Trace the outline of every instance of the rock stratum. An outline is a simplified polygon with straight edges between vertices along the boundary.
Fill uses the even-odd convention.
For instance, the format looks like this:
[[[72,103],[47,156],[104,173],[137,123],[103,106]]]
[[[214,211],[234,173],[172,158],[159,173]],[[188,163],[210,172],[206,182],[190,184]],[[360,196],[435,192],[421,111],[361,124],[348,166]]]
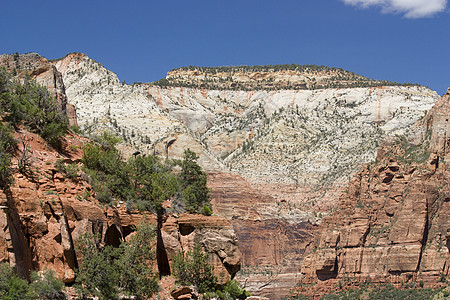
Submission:
[[[44,140],[35,134],[22,130],[15,133],[16,138],[24,141],[25,148],[19,146],[18,155],[25,151],[32,160],[32,172],[25,175],[17,172],[14,176],[14,184],[8,191],[0,193],[0,262],[7,262],[14,266],[23,277],[28,277],[30,271],[52,269],[65,283],[72,283],[74,279],[74,271],[78,266],[76,243],[81,234],[91,233],[98,237],[98,243],[103,246],[108,245],[117,246],[131,234],[143,216],[136,211],[127,211],[124,205],[105,207],[96,200],[94,191],[82,176],[80,171],[76,177],[69,178],[55,167],[57,159],[63,160],[66,165],[76,165],[80,163],[83,144],[87,141],[75,135],[69,135],[65,138],[63,154],[50,150]],[[183,214],[179,216],[167,215],[162,224],[161,232],[163,248],[157,250],[164,252],[170,264],[174,256],[180,251],[184,252],[191,251],[198,242],[209,255],[209,263],[213,265],[215,274],[218,278],[218,282],[223,284],[232,278],[240,268],[240,255],[237,238],[230,223],[224,217]],[[148,215],[147,221],[156,224],[156,216]]]
[[[337,210],[330,216],[323,219],[316,243],[312,244],[302,264],[302,272],[306,277],[303,281],[324,282],[349,278],[354,281],[365,281],[379,283],[409,283],[422,282],[425,287],[433,286],[444,276],[449,276],[450,219],[449,152],[449,143],[450,89],[423,118],[406,138],[390,138],[379,148],[376,161],[366,166],[353,177],[346,192],[342,194]]]
[[[242,270],[237,277],[252,294],[268,296],[272,299],[281,299],[300,278],[305,249],[311,246],[323,216],[327,216],[337,206],[340,193],[346,189],[350,177],[366,163],[375,159],[378,147],[385,138],[410,132],[418,120],[424,117],[439,97],[435,92],[417,85],[400,85],[391,82],[372,80],[344,70],[319,66],[301,66],[297,65],[211,68],[193,67],[181,68],[170,71],[165,79],[152,83],[124,84],[115,74],[84,54],[72,53],[63,58],[49,62],[35,54],[29,54],[58,72],[61,76],[68,103],[75,107],[78,125],[89,134],[108,130],[124,138],[121,148],[126,157],[135,152],[156,154],[165,158],[181,158],[186,147],[199,154],[199,162],[207,172],[215,213],[228,219],[236,233],[242,254]],[[9,62],[15,61],[14,56],[6,56]]]
[[[395,86],[379,81],[373,81],[353,73],[331,68],[291,68],[238,70],[189,68],[172,70],[162,82],[127,85],[120,82],[116,75],[85,55],[71,54],[53,63],[63,77],[69,102],[76,106],[79,126],[89,131],[111,130],[124,138],[123,151],[128,154],[137,150],[170,158],[181,158],[184,149],[188,147],[200,156],[199,162],[209,172],[215,211],[229,219],[235,228],[243,253],[243,272],[247,286],[251,292],[276,298],[281,296],[298,280],[303,253],[302,246],[309,244],[322,214],[326,215],[336,205],[338,197],[351,176],[365,163],[375,158],[377,147],[386,136],[402,135],[431,108],[438,98],[437,94],[424,87],[416,86]]]

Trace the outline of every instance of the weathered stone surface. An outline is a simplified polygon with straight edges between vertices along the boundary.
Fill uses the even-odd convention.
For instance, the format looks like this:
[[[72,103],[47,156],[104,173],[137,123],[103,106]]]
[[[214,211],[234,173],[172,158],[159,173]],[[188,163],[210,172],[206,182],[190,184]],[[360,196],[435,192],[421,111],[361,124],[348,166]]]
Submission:
[[[312,241],[313,233],[317,226],[312,224],[314,218],[296,208],[280,203],[274,207],[276,200],[269,196],[263,194],[238,175],[227,173],[209,172],[208,177],[208,185],[211,189],[213,211],[226,217],[232,225],[238,238],[241,255],[242,271],[238,273],[236,279],[249,291],[254,295],[263,295],[272,299],[279,299],[288,293],[289,289],[298,282],[300,275],[300,265],[303,255],[305,246]]]
[[[185,286],[173,290],[171,293],[171,296],[175,299],[190,299],[192,295],[193,291],[191,287]]]
[[[27,177],[19,173],[14,173],[15,181],[8,194],[0,193],[0,262],[7,262],[15,266],[21,275],[26,277],[30,270],[43,270],[48,268],[55,270],[57,276],[67,282],[73,282],[75,269],[78,263],[75,245],[82,234],[91,233],[98,236],[100,245],[118,246],[122,240],[127,239],[133,231],[133,227],[139,224],[143,216],[135,212],[128,212],[124,206],[118,205],[107,208],[100,205],[95,199],[95,194],[91,186],[80,177],[73,181],[59,174],[54,165],[57,159],[64,159],[65,163],[77,164],[81,158],[84,140],[74,135],[68,136],[63,143],[65,150],[63,155],[48,148],[43,140],[37,135],[22,131],[17,138],[24,139],[33,158],[33,168],[39,171],[40,176],[38,181],[33,177]],[[222,284],[231,279],[240,268],[240,255],[237,238],[230,223],[225,218],[216,216],[208,217],[197,215],[181,215],[180,217],[168,216],[163,224],[162,236],[165,246],[164,251],[168,252],[170,259],[180,251],[186,252],[193,249],[195,243],[200,243],[205,251],[210,254],[210,261],[215,267],[215,273]],[[146,217],[147,222],[156,224],[156,216],[150,215]],[[24,151],[21,145],[17,151]]]
[[[214,266],[214,275],[217,276],[219,284],[223,284],[233,278],[240,269],[240,261],[241,257],[238,245],[238,241],[232,226],[225,218],[214,216],[192,215],[182,214],[179,218],[169,217],[163,225],[161,230],[165,248],[166,248],[169,260],[172,260],[175,255],[180,251],[184,253],[192,250],[196,244],[200,244],[205,252],[209,253],[208,259],[210,264]]]
[[[150,84],[127,85],[119,82],[117,76],[83,54],[71,54],[53,64],[63,76],[69,103],[76,105],[80,126],[100,131],[105,129],[121,134],[128,143],[122,145],[123,152],[129,155],[137,150],[170,158],[180,158],[188,146],[200,156],[199,161],[206,170],[222,172],[209,176],[225,183],[213,187],[214,210],[229,219],[237,232],[238,239],[243,249],[244,268],[262,265],[271,268],[272,273],[285,282],[287,273],[293,285],[298,275],[304,247],[312,240],[311,232],[323,214],[337,206],[337,196],[346,184],[348,176],[360,168],[360,164],[372,160],[380,140],[387,136],[408,132],[414,122],[437,100],[437,94],[422,87],[391,87],[306,90],[283,90],[288,82],[309,86],[313,76],[317,83],[329,81],[331,77],[322,74],[305,77],[293,72],[237,74],[234,80],[250,85],[270,79],[277,83],[268,90],[243,91],[198,89],[178,87],[161,87]],[[361,247],[367,239],[378,244],[388,241],[389,236],[381,236],[378,240],[368,236],[371,224],[365,220],[371,215],[360,208],[358,216],[345,231],[332,230],[326,244],[339,244],[348,247]],[[372,197],[373,206],[384,206],[385,222],[401,205],[401,189],[390,187],[407,179],[412,174],[401,174],[403,179],[391,176],[397,171],[388,170],[379,184],[373,186],[373,190],[382,195]],[[177,249],[175,235],[163,233],[164,238],[175,253]],[[411,231],[403,238],[414,241],[421,228],[411,224]],[[260,285],[265,289],[275,285],[272,275]],[[240,174],[241,178],[232,180],[222,175],[224,171]],[[348,191],[351,195],[362,192],[359,186],[351,185]],[[395,201],[385,203],[384,194],[388,191]],[[190,80],[201,75],[185,73],[181,75]],[[364,186],[368,178],[362,177],[360,181]],[[334,220],[335,224],[340,224],[342,220]],[[352,207],[347,207],[349,213],[353,212]],[[400,236],[403,228],[397,227]],[[123,231],[129,231],[125,225]]]
[[[450,214],[450,187],[447,177],[450,167],[447,162],[450,156],[447,144],[447,123],[450,116],[450,94],[443,96],[424,119],[418,122],[409,139],[393,139],[386,141],[378,151],[377,161],[367,166],[353,178],[346,193],[342,195],[338,209],[331,217],[324,218],[320,230],[320,240],[315,245],[321,248],[310,252],[303,261],[302,272],[308,278],[328,279],[319,277],[322,272],[334,273],[336,278],[352,277],[356,280],[370,280],[376,282],[389,282],[397,278],[404,280],[422,280],[427,285],[436,284],[442,274],[448,276],[449,248]],[[337,261],[338,271],[332,268],[332,260]]]

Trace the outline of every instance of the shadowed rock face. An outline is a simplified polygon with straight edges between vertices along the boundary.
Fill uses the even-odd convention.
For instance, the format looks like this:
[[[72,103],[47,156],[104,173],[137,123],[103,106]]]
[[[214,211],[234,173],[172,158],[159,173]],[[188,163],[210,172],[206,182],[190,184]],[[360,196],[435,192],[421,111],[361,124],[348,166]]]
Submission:
[[[436,283],[442,274],[448,277],[450,259],[448,243],[450,228],[450,189],[449,180],[450,170],[448,145],[449,141],[450,93],[446,93],[436,104],[423,120],[417,123],[415,130],[410,133],[410,139],[392,139],[384,143],[378,151],[377,161],[367,166],[354,177],[339,202],[338,210],[332,216],[324,218],[320,228],[319,241],[310,247],[309,254],[303,261],[302,272],[310,280],[351,277],[357,280],[369,280],[375,282],[385,282],[419,280],[430,286]]]

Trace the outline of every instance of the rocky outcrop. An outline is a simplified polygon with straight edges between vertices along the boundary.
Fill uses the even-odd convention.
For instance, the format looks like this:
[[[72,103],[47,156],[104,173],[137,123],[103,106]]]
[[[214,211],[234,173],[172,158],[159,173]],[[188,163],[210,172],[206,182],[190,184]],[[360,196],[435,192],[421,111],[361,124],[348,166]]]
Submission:
[[[173,257],[180,251],[184,253],[192,250],[196,244],[200,244],[205,251],[209,254],[208,261],[214,268],[214,275],[217,276],[219,284],[224,284],[234,278],[235,274],[240,270],[240,262],[241,258],[236,235],[233,228],[227,220],[222,217],[213,216],[207,217],[200,215],[193,215],[183,214],[177,218],[171,216],[165,220],[161,230],[165,248],[167,252],[169,260],[172,261]]]
[[[376,161],[368,165],[352,179],[347,190],[342,196],[337,210],[332,216],[324,218],[321,227],[318,241],[310,247],[310,254],[303,260],[302,271],[310,280],[326,280],[332,278],[353,278],[358,281],[387,282],[395,282],[422,281],[429,286],[436,283],[441,277],[449,275],[450,254],[449,250],[450,214],[450,187],[447,176],[450,169],[448,143],[448,119],[450,115],[450,93],[447,93],[417,125],[416,130],[412,132],[410,138],[398,137],[385,142],[379,150]]]
[[[80,162],[84,140],[74,135],[68,135],[63,143],[64,149],[63,154],[48,149],[45,142],[38,136],[25,131],[17,132],[15,137],[24,141],[18,151],[18,155],[26,151],[32,162],[31,171],[26,174],[15,173],[13,186],[6,193],[0,193],[0,262],[9,262],[25,277],[33,270],[43,270],[48,268],[54,270],[58,276],[68,283],[74,281],[74,270],[78,265],[76,246],[77,241],[81,234],[92,233],[98,237],[97,242],[102,246],[108,245],[117,246],[132,233],[134,226],[138,225],[143,215],[136,212],[130,212],[120,203],[111,207],[104,207],[95,200],[95,193],[79,172],[77,177],[68,178],[55,167],[56,160],[61,159],[66,164],[76,165]],[[194,215],[182,215],[178,218],[168,217],[162,225],[163,250],[172,258],[178,251],[191,251],[196,242],[200,243],[205,251],[209,253],[210,261],[215,267],[215,271],[222,284],[228,281],[240,268],[240,254],[236,236],[228,221],[221,217],[209,217]],[[148,222],[156,223],[156,217],[152,215],[147,217]]]
[[[77,124],[75,106],[67,101],[63,79],[61,73],[46,59],[35,53],[28,53],[19,55],[18,53],[9,55],[8,54],[0,55],[0,66],[5,67],[7,71],[20,78],[27,74],[39,84],[47,88],[59,102],[63,111],[67,114],[70,126],[76,126]]]
[[[191,148],[200,156],[199,163],[209,172],[213,190],[214,211],[226,217],[235,229],[242,250],[243,264],[242,272],[249,279],[251,273],[255,275],[250,291],[254,294],[266,292],[287,281],[291,287],[300,275],[300,263],[303,252],[293,249],[296,242],[303,247],[310,243],[315,225],[337,205],[337,197],[348,183],[348,178],[364,164],[375,158],[378,145],[385,137],[408,132],[414,123],[428,111],[438,98],[436,93],[419,86],[386,86],[386,82],[366,82],[364,77],[337,69],[296,71],[292,70],[237,70],[230,79],[226,72],[210,74],[208,70],[175,70],[170,72],[165,81],[153,84],[139,83],[128,85],[120,81],[115,74],[83,54],[71,54],[53,63],[63,76],[69,101],[75,105],[80,126],[90,132],[109,130],[123,137],[122,152],[129,155],[136,151],[160,155],[165,158],[181,158],[185,148]],[[275,297],[281,297],[279,287]],[[298,235],[292,233],[294,229],[300,231]]]

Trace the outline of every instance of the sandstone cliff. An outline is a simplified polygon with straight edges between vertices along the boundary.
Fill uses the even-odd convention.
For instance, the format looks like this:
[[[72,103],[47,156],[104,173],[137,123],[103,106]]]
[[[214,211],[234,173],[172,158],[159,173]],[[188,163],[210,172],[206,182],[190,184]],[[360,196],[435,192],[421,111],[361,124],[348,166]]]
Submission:
[[[450,89],[417,125],[407,137],[390,138],[378,149],[377,160],[365,167],[353,177],[346,191],[341,197],[336,213],[323,219],[317,242],[310,246],[310,254],[303,260],[302,271],[308,280],[325,280],[333,278],[352,278],[356,281],[387,282],[424,282],[425,286],[433,285],[443,276],[448,276],[450,259],[449,249],[450,227],[449,210],[450,188],[448,179],[450,154],[448,149],[449,139]]]
[[[429,110],[437,99],[437,94],[421,86],[398,86],[390,82],[372,80],[340,69],[312,66],[281,67],[217,68],[177,69],[169,72],[165,80],[157,83],[128,85],[120,82],[116,75],[85,55],[74,53],[51,63],[35,54],[2,56],[1,60],[7,68],[26,70],[52,90],[64,91],[69,103],[76,107],[79,125],[88,132],[112,131],[123,137],[122,152],[128,155],[137,150],[170,158],[181,158],[184,149],[189,147],[199,155],[202,166],[210,172],[209,179],[213,192],[214,210],[229,219],[237,234],[243,253],[244,267],[242,281],[248,284],[249,290],[276,298],[281,296],[299,279],[304,247],[310,243],[321,217],[335,207],[337,197],[347,184],[349,176],[358,170],[362,164],[373,159],[379,143],[387,136],[401,135],[410,131],[413,124]],[[47,72],[35,71],[40,68]]]
[[[401,135],[411,130],[413,124],[429,110],[438,98],[437,94],[424,87],[416,86],[387,86],[392,83],[373,81],[340,69],[259,71],[236,70],[231,77],[226,72],[210,74],[210,70],[175,70],[168,73],[165,81],[152,84],[138,83],[130,85],[120,82],[115,74],[83,54],[71,54],[53,63],[63,77],[69,102],[76,106],[79,125],[88,132],[109,130],[123,137],[122,151],[129,155],[137,150],[170,158],[181,158],[184,149],[189,147],[200,156],[199,162],[208,171],[213,193],[214,210],[229,219],[236,231],[243,253],[243,272],[252,292],[280,297],[298,280],[303,252],[296,250],[294,240],[303,246],[311,242],[316,225],[337,203],[338,196],[348,182],[349,176],[360,169],[361,165],[374,159],[379,143],[388,136]]]
[[[80,161],[85,140],[75,135],[69,135],[65,138],[63,152],[59,153],[49,149],[44,140],[34,134],[22,130],[15,133],[16,138],[24,142],[15,155],[27,155],[32,163],[30,170],[25,175],[15,171],[14,178],[15,182],[9,191],[0,193],[0,262],[8,262],[16,267],[20,274],[26,277],[31,270],[43,270],[47,268],[55,270],[56,274],[67,283],[74,282],[74,270],[78,264],[76,247],[77,239],[81,234],[90,233],[98,235],[100,244],[116,246],[130,234],[143,216],[135,212],[130,212],[121,204],[111,207],[102,206],[95,198],[95,194],[80,170],[69,177],[54,165],[59,158],[67,165],[77,168]],[[214,267],[220,284],[230,280],[240,268],[240,255],[237,238],[230,224],[225,218],[194,215],[181,215],[180,217],[168,216],[164,222],[162,230],[163,249],[169,261],[180,251],[188,251],[193,249],[195,243],[200,243],[205,251],[209,253],[210,262]],[[150,216],[148,221],[156,223],[156,217]],[[18,169],[15,163],[12,168]]]
[[[306,90],[213,90],[201,88],[163,87],[153,84],[138,84],[128,85],[120,83],[116,75],[83,54],[71,54],[53,63],[63,76],[69,102],[76,105],[79,125],[88,131],[111,130],[124,138],[124,151],[129,154],[137,150],[146,153],[154,153],[171,158],[180,158],[184,148],[189,147],[200,155],[199,161],[207,171],[231,171],[239,174],[252,183],[267,186],[266,192],[281,199],[294,201],[293,193],[304,198],[306,192],[316,191],[319,186],[333,188],[335,184],[346,183],[349,175],[358,170],[362,164],[374,158],[378,144],[387,136],[404,133],[433,106],[438,97],[436,93],[419,86],[386,86],[382,87]],[[271,72],[271,76],[278,76],[276,81],[285,82],[296,77],[289,71]],[[195,81],[197,77],[190,71],[173,71],[168,74],[168,78],[174,77],[173,72],[178,72],[176,76]],[[274,185],[283,184],[290,188],[291,193],[270,192]],[[323,196],[310,193],[308,205],[315,205]],[[261,77],[246,73],[248,81]]]

